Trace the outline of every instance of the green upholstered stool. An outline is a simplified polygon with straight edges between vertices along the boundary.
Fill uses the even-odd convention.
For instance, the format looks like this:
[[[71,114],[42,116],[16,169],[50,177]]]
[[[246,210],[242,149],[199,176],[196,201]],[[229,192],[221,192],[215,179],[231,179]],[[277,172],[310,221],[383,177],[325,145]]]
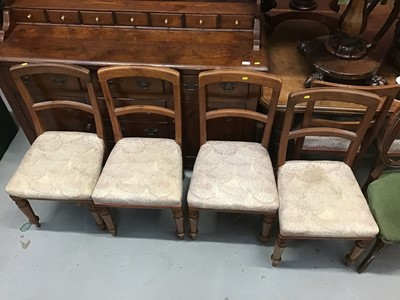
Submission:
[[[18,130],[18,128],[14,122],[14,121],[9,112],[2,99],[0,97],[0,158],[2,157],[16,134]]]

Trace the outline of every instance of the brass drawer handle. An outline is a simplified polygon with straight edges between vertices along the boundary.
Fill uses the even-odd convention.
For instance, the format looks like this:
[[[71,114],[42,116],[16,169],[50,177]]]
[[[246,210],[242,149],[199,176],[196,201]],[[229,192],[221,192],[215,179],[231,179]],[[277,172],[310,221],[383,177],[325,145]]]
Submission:
[[[67,79],[65,78],[55,77],[51,77],[51,81],[58,85],[61,85],[65,83]]]
[[[99,16],[96,16],[94,20],[96,21],[94,22],[99,22],[100,19]]]
[[[147,90],[151,85],[151,82],[143,80],[139,80],[135,83],[143,90]]]
[[[221,83],[220,86],[224,91],[225,92],[231,92],[235,89],[236,89],[238,85],[237,83],[229,82],[224,82],[226,83]]]
[[[169,22],[170,21],[166,18],[164,21],[165,24],[167,25]]]
[[[63,21],[65,21],[66,18],[65,15],[63,15],[59,18]]]
[[[30,20],[32,19],[32,14],[29,13],[27,16],[27,19]]]
[[[135,18],[133,17],[131,17],[130,20],[131,23],[134,23],[135,22]]]
[[[149,128],[145,128],[144,131],[147,136],[156,136],[158,133],[158,128],[154,128],[150,127]]]

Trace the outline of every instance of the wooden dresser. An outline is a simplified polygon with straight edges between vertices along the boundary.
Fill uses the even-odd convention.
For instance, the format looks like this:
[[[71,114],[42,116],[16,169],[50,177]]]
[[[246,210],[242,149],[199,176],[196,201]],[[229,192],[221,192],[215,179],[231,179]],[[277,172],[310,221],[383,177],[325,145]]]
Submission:
[[[30,119],[9,73],[9,67],[14,64],[28,62],[54,62],[81,65],[93,70],[93,81],[103,109],[103,115],[108,141],[112,144],[113,135],[96,75],[97,69],[102,66],[127,64],[171,67],[181,72],[183,125],[183,148],[185,167],[191,167],[199,147],[198,101],[197,78],[199,71],[220,68],[239,68],[263,71],[268,71],[268,64],[263,19],[260,12],[260,4],[254,0],[206,1],[103,0],[71,1],[51,0],[10,0],[5,2],[3,13],[3,25],[0,34],[0,86],[28,139],[32,142],[36,136]],[[213,90],[215,97],[209,107],[239,107],[257,110],[258,91],[245,84],[222,84]],[[79,82],[53,76],[33,81],[26,77],[25,82],[38,88],[37,99],[53,96],[62,97],[82,97],[82,102],[86,101],[81,91]],[[172,127],[170,120],[144,116],[138,119],[125,121],[123,128],[126,136],[144,136],[171,137]],[[45,116],[47,129],[79,130],[94,131],[94,121],[86,116],[66,111],[56,111]],[[248,125],[241,119],[228,119],[212,125],[211,134],[217,137],[254,139],[255,124]],[[124,97],[129,98],[137,94],[156,95],[165,93],[162,83],[144,78],[133,82],[127,82],[117,85]],[[169,106],[168,100],[158,100],[160,106]]]

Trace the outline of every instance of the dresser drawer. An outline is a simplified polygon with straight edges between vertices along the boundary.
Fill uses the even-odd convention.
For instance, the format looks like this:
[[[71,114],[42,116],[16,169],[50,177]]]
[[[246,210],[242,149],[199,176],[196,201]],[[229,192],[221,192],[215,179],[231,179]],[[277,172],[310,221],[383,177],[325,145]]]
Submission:
[[[50,23],[63,24],[80,24],[79,14],[78,11],[73,11],[53,10],[47,10],[47,15]]]
[[[212,29],[217,28],[217,15],[210,15],[190,14],[186,14],[186,19],[185,17],[186,23],[186,27],[191,28],[207,28]]]
[[[16,22],[20,22],[39,23],[46,23],[47,21],[45,14],[43,10],[25,9],[17,9],[13,10],[14,14],[15,14]]]
[[[180,14],[162,14],[152,13],[151,16],[151,22],[153,27],[182,27],[182,15]]]
[[[133,13],[127,12],[116,12],[116,21],[118,25],[135,26],[148,26],[148,18],[146,13],[141,13],[131,12]]]
[[[253,16],[249,15],[221,15],[221,26],[219,26],[223,29],[252,29],[253,27]]]
[[[81,11],[81,15],[83,24],[94,25],[112,25],[114,24],[112,12],[105,12],[85,11]]]
[[[143,77],[125,77],[123,78],[116,78],[108,82],[110,91],[112,96],[118,98],[134,98],[139,95],[161,95],[167,93],[172,94],[170,84],[163,81],[163,80],[151,78]]]

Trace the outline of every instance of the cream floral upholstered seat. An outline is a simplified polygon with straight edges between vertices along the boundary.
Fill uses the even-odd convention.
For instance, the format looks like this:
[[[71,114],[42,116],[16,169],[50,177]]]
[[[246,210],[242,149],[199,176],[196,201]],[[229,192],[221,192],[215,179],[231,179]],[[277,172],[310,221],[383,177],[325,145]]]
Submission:
[[[109,206],[127,206],[159,207],[163,206],[168,207],[180,207],[182,195],[182,159],[181,148],[174,140],[154,138],[124,138],[119,141],[113,149],[108,159],[100,177],[95,190],[92,196],[95,203],[101,204],[105,203]]]
[[[12,66],[10,72],[21,95],[26,109],[29,113],[36,132],[36,138],[7,185],[5,190],[23,213],[28,217],[30,223],[40,227],[39,218],[35,214],[28,200],[52,200],[82,203],[88,207],[99,229],[105,229],[106,225],[91,197],[101,171],[105,149],[103,125],[89,70],[85,68],[70,65],[50,63],[34,64],[25,63],[18,65]],[[62,122],[58,122],[56,115],[51,114],[54,110],[73,117],[89,115],[88,120],[93,120],[95,125],[96,133],[69,131],[73,128],[63,128]],[[66,87],[63,83],[68,81],[67,85],[70,89],[71,95],[67,100],[62,97]],[[46,131],[50,118],[52,131]],[[68,83],[79,83],[74,90],[73,84],[70,88]],[[52,93],[48,93],[44,88],[50,88]],[[44,110],[47,114],[41,114]]]
[[[181,145],[182,139],[180,84],[180,75],[177,71],[167,68],[135,66],[115,66],[98,69],[98,76],[105,98],[111,122],[116,143],[108,158],[92,196],[94,203],[99,207],[108,211],[108,207],[160,209],[171,209],[175,221],[177,234],[180,239],[184,239],[184,231],[182,201],[182,191],[183,171]],[[132,120],[140,124],[140,118],[134,119],[139,114],[151,114],[157,117],[167,118],[174,123],[174,139],[155,137],[123,137],[125,132],[121,125],[121,117],[124,121]],[[144,78],[160,81],[163,87],[161,94],[154,94],[154,90],[145,88],[130,96],[134,100],[126,101],[126,98],[121,98],[121,94],[130,94],[130,86],[126,86],[126,82],[138,82]],[[117,229],[109,212],[102,217],[115,236],[117,233]],[[121,84],[121,90],[115,89]],[[164,102],[165,107],[159,105]]]
[[[310,89],[291,93],[288,98],[284,122],[281,134],[277,164],[278,168],[277,177],[277,183],[279,198],[279,234],[275,243],[274,251],[271,257],[273,266],[277,266],[281,260],[281,256],[289,241],[296,239],[349,239],[356,240],[353,248],[346,256],[346,265],[353,264],[379,230],[360,187],[351,168],[365,134],[376,111],[380,99],[377,95],[367,92],[348,89],[335,88],[326,88]],[[330,138],[341,141],[348,140],[348,144],[343,161],[319,160],[287,160],[288,145],[290,140],[295,140],[295,145],[299,139],[302,143],[307,137],[322,137],[322,141]],[[322,100],[346,102],[346,105],[356,105],[364,107],[361,120],[354,129],[336,127],[329,119],[325,123],[319,115],[317,121],[313,120],[315,104]],[[300,107],[305,107],[301,124],[293,124],[295,112]]]
[[[104,147],[104,141],[95,134],[79,132],[71,132],[47,131],[40,135],[34,142],[22,160],[19,166],[7,185],[5,191],[11,195],[23,198],[57,200],[90,200],[91,196],[100,174],[103,159]]]
[[[277,210],[279,205],[278,195],[276,189],[276,184],[272,166],[268,152],[261,144],[257,143],[241,142],[219,141],[207,141],[201,148],[196,160],[188,194],[188,202],[192,205],[198,208],[206,208],[220,210],[245,211],[252,212],[256,211],[261,212],[267,212]]]
[[[194,167],[187,198],[190,222],[190,235],[192,239],[196,239],[198,232],[198,226],[199,210],[208,209],[229,212],[251,213],[262,215],[263,221],[260,238],[264,243],[267,239],[279,205],[279,201],[274,173],[268,150],[269,142],[282,83],[280,79],[272,75],[263,73],[239,70],[216,70],[199,73],[200,149]],[[227,117],[244,119],[248,122],[257,121],[265,125],[262,137],[261,143],[242,141],[207,141],[207,120],[222,119]],[[266,113],[239,108],[226,108],[210,109],[212,96],[215,100],[215,92],[224,87],[226,83],[244,86],[243,91],[252,91],[253,95],[243,95],[241,101],[246,102],[246,97],[253,98],[259,93],[253,104],[254,109],[259,105],[264,105]],[[269,90],[268,97],[261,99],[264,90]]]
[[[278,170],[278,186],[279,196],[285,200],[281,202],[279,210],[280,230],[282,235],[291,237],[302,236],[321,238],[328,238],[333,237],[340,238],[373,237],[377,234],[378,229],[357,181],[350,167],[343,162],[335,161],[288,161]]]

